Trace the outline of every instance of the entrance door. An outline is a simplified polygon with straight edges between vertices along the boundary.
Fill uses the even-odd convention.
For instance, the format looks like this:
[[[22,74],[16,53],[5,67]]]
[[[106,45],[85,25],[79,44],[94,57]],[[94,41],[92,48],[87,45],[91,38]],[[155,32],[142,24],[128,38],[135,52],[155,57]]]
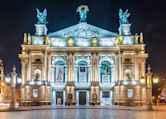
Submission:
[[[62,105],[63,103],[63,91],[57,91],[56,94],[56,104],[58,105]]]
[[[79,105],[86,105],[86,92],[79,92]]]

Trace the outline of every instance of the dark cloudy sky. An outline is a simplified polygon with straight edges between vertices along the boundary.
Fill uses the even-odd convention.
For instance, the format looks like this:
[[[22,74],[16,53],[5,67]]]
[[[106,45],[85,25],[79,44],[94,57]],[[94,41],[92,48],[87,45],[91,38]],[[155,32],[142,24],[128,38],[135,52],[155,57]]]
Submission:
[[[20,70],[20,63],[17,55],[21,52],[21,44],[23,41],[23,32],[34,34],[34,25],[36,22],[36,7],[42,10],[47,7],[48,12],[48,16],[47,20],[49,21],[48,28],[49,32],[56,31],[70,26],[78,23],[79,19],[78,15],[76,12],[77,7],[81,4],[88,4],[90,11],[88,15],[87,21],[88,23],[117,33],[119,25],[118,20],[118,16],[119,8],[126,9],[128,8],[131,13],[129,20],[132,24],[132,33],[139,32],[144,32],[144,40],[146,44],[146,50],[149,54],[148,63],[150,63],[152,67],[152,71],[156,73],[166,73],[166,12],[166,5],[164,0],[16,0],[12,0],[12,2],[8,0],[1,0],[0,5],[0,57],[4,60],[5,70],[6,73],[11,71],[12,65],[16,64],[19,72]]]

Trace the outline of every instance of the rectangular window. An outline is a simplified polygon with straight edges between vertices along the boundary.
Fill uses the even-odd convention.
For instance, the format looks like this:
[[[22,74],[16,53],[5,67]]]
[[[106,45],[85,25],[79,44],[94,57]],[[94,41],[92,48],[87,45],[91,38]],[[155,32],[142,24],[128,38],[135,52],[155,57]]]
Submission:
[[[102,64],[101,69],[100,75],[101,79],[101,82],[104,83],[109,83],[111,81],[111,77],[110,73],[111,75],[111,70],[110,65],[104,64]]]
[[[85,67],[80,67],[80,72],[86,72],[85,69]]]
[[[80,66],[79,69],[79,73],[78,71],[79,75],[78,73],[79,78],[79,82],[87,82],[87,75],[88,77],[87,68],[86,66]]]
[[[133,90],[132,89],[128,89],[128,98],[132,98],[133,96]]]
[[[33,92],[33,97],[36,98],[38,97],[38,89],[34,89]]]
[[[56,67],[56,82],[63,83],[64,81],[64,66],[58,65]]]
[[[103,91],[102,94],[102,98],[110,98],[110,92],[108,91]]]

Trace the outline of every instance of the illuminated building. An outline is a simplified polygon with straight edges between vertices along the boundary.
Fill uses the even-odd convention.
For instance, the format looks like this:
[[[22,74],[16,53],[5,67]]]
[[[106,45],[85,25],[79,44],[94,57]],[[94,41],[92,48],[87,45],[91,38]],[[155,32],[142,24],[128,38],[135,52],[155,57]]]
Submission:
[[[4,80],[4,68],[2,60],[0,58],[0,103],[3,102],[10,102],[11,94],[10,84],[9,86]]]
[[[51,33],[47,34],[46,19],[42,23],[42,17],[38,16],[39,21],[36,25],[35,23],[36,31],[34,35],[24,33],[24,41],[22,45],[22,51],[19,55],[21,62],[22,79],[21,94],[21,104],[26,105],[40,105],[44,104],[63,105],[67,104],[80,105],[99,104],[103,105],[107,104],[136,105],[145,104],[147,101],[146,87],[145,82],[141,82],[141,77],[145,77],[146,70],[145,65],[148,54],[145,53],[145,45],[143,42],[143,33],[133,35],[130,31],[131,24],[127,22],[127,20],[120,18],[121,22],[120,21],[119,33],[117,34],[89,24],[86,21],[88,9],[87,6],[80,6],[77,10],[80,16],[80,22],[73,26]],[[46,11],[44,11],[42,15],[46,17]],[[122,13],[121,16],[125,14]]]

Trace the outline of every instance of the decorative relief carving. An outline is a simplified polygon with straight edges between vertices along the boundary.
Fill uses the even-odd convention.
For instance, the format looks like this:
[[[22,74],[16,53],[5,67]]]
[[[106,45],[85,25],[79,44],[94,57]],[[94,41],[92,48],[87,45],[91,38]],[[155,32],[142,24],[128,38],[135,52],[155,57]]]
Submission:
[[[100,65],[102,61],[106,61],[110,62],[111,65],[114,65],[115,63],[115,57],[113,56],[99,56],[99,63]]]
[[[90,64],[90,56],[75,56],[75,65],[77,65],[80,61],[84,60],[83,61],[89,62],[87,63]]]
[[[59,56],[52,56],[51,59],[51,64],[54,64],[58,61],[63,61],[66,65],[67,56],[61,55],[57,55]]]

